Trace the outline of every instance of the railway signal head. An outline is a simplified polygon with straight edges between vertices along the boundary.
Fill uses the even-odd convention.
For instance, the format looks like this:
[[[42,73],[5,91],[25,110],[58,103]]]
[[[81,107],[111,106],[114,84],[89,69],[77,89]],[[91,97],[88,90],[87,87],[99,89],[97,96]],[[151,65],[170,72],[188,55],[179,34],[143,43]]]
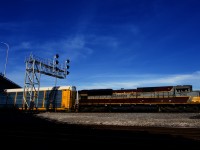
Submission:
[[[70,61],[71,60],[67,59],[65,64],[66,70],[66,75],[70,74],[69,73],[68,69],[71,67],[68,65],[70,62]]]

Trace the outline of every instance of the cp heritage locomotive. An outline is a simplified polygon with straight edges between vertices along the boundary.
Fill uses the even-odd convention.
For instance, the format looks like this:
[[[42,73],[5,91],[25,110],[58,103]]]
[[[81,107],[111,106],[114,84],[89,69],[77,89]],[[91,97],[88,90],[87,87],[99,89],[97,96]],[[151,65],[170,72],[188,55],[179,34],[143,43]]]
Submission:
[[[193,91],[192,85],[179,85],[175,86],[145,87],[141,87],[134,89],[122,89],[118,90],[108,89],[98,89],[82,90],[78,91],[78,107],[79,112],[133,112],[142,111],[169,112],[179,111],[180,112],[198,112],[200,109],[200,91]]]

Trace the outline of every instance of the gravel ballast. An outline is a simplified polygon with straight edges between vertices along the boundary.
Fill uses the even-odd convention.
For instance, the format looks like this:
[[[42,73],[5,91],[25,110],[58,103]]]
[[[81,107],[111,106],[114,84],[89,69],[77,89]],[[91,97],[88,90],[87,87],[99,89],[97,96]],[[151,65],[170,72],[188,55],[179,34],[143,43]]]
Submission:
[[[151,127],[157,127],[178,128],[200,128],[200,114],[198,113],[65,113],[45,112],[47,113],[41,113],[36,115],[39,117],[44,118],[49,120],[53,120],[57,122],[71,124],[92,125],[109,125],[120,126],[124,126]]]

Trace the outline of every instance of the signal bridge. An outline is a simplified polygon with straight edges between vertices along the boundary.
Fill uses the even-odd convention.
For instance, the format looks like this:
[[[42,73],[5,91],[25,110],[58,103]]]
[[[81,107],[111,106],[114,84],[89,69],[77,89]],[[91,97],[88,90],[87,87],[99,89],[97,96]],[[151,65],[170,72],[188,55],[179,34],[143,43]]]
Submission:
[[[25,80],[24,85],[23,100],[22,104],[23,103],[24,108],[30,108],[30,103],[33,102],[34,102],[35,105],[34,105],[37,109],[38,103],[39,92],[40,84],[40,80],[41,74],[42,74],[54,77],[55,77],[57,81],[57,78],[61,79],[65,79],[66,77],[69,73],[68,68],[69,70],[69,65],[68,65],[70,61],[68,60],[66,60],[63,64],[59,64],[58,57],[59,59],[59,55],[57,53],[54,57],[54,59],[44,59],[37,56],[31,54],[29,57],[25,58],[26,67]]]

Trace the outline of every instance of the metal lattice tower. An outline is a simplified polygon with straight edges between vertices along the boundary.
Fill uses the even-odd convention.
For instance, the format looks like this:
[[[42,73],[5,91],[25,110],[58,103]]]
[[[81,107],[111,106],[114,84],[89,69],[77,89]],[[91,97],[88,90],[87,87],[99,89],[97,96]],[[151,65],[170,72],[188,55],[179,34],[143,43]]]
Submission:
[[[70,73],[66,70],[70,67],[66,64],[69,63],[69,60],[66,61],[65,64],[61,65],[58,65],[58,59],[57,61],[58,55],[57,53],[54,59],[43,59],[38,57],[31,54],[28,58],[25,59],[26,66],[25,77],[24,87],[23,98],[23,107],[28,107],[29,109],[31,102],[32,99],[34,103],[37,110],[39,93],[40,84],[40,80],[41,74],[42,74],[54,77],[57,78],[64,79],[67,77],[65,76],[69,74]]]

